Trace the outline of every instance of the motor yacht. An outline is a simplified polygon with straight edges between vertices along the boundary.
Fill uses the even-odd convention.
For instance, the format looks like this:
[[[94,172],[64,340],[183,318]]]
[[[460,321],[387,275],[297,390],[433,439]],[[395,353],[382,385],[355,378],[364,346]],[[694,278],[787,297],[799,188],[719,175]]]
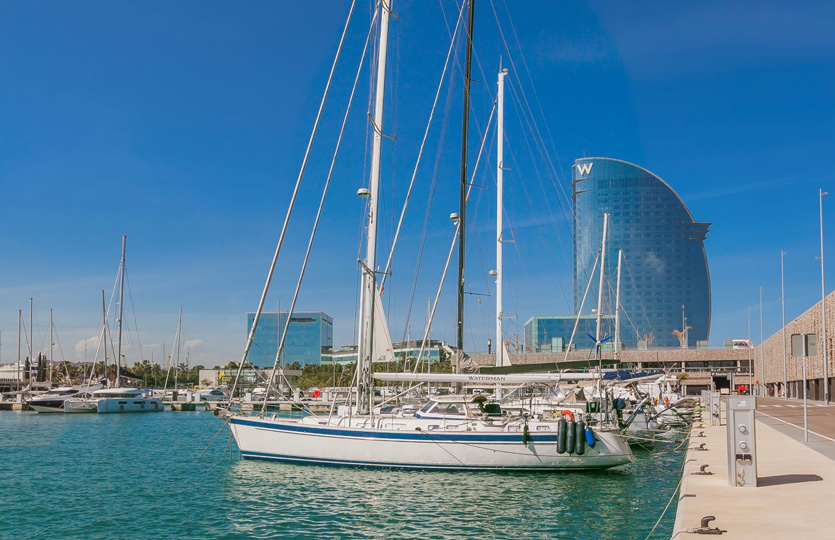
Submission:
[[[150,397],[146,397],[146,393],[142,389],[134,388],[111,388],[94,391],[92,395],[91,400],[96,402],[97,413],[149,412],[157,412],[165,410],[161,399]]]

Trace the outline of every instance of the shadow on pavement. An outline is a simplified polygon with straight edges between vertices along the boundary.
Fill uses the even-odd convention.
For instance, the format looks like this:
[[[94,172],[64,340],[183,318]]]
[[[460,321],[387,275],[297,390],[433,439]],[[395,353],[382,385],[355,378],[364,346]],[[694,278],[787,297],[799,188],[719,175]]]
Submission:
[[[822,481],[822,477],[814,474],[787,474],[785,475],[780,475],[763,477],[759,477],[757,484],[759,487],[763,487],[807,482]]]

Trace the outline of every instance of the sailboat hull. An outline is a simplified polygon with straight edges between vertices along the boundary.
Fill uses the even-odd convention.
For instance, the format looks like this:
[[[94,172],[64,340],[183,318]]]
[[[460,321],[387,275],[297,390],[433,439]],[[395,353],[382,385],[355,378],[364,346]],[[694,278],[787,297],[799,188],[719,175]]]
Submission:
[[[419,430],[409,425],[409,420],[401,419],[393,421],[403,425],[398,429],[380,429],[318,425],[280,419],[241,417],[230,418],[230,427],[244,459],[259,459],[293,463],[371,468],[428,470],[519,471],[530,470],[553,471],[604,469],[629,463],[635,458],[622,436],[611,432],[596,433],[597,443],[594,448],[587,448],[583,455],[557,454],[557,433],[543,434],[533,432],[525,445],[522,432],[490,431],[443,431]]]
[[[32,400],[29,404],[30,408],[39,413],[64,413],[64,406],[65,398],[50,399]]]

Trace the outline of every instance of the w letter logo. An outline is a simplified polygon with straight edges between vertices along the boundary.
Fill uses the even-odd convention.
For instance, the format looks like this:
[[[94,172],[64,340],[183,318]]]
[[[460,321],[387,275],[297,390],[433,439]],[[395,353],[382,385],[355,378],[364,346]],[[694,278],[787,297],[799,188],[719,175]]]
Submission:
[[[578,170],[580,176],[584,176],[590,173],[593,165],[593,162],[587,162],[589,163],[585,163],[577,164],[576,166]]]

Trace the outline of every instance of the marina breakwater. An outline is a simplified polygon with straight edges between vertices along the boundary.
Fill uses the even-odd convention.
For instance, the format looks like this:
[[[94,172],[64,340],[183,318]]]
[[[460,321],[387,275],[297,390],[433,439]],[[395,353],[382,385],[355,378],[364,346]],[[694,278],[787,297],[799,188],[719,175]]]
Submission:
[[[1,538],[65,538],[108,539],[135,536],[178,539],[323,538],[508,538],[537,539],[618,538],[643,540],[655,525],[678,482],[685,451],[676,444],[659,445],[653,452],[637,450],[635,463],[607,471],[576,473],[465,473],[382,471],[295,465],[239,460],[233,443],[218,417],[201,412],[107,415],[71,415],[7,412],[0,414],[4,508],[0,530]],[[670,538],[675,507],[660,521],[651,538]],[[201,454],[218,431],[218,437],[201,458]],[[50,511],[32,511],[36,506]]]

